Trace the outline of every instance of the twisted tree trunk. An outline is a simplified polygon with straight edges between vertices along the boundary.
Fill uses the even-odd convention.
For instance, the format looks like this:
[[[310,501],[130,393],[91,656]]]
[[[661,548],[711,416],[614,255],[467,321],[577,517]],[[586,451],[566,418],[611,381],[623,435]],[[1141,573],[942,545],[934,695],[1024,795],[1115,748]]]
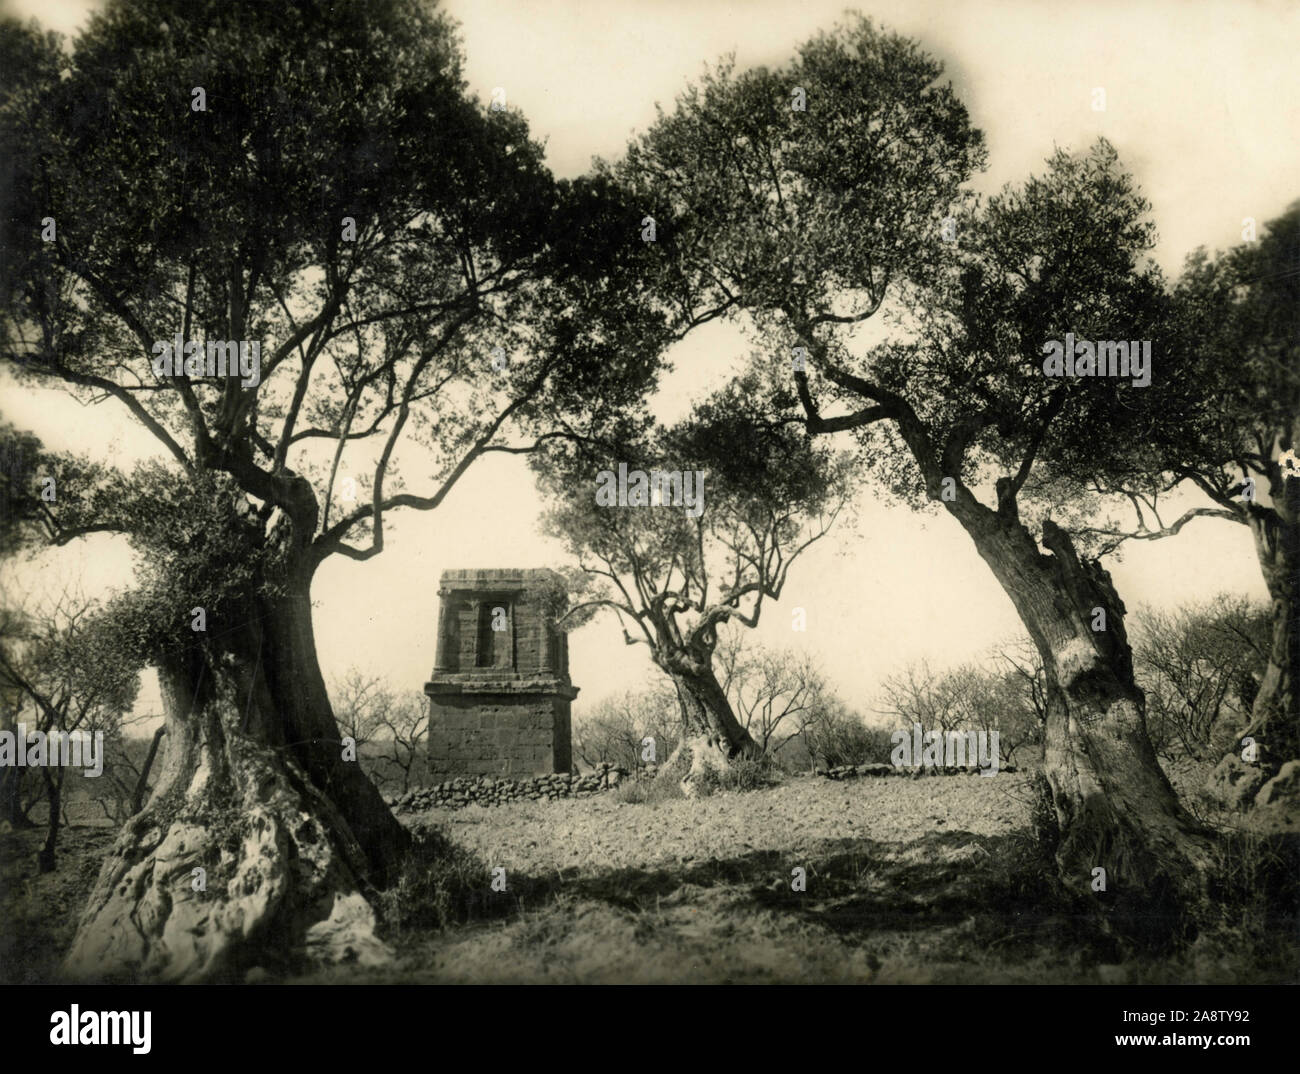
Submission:
[[[1300,521],[1281,504],[1279,510],[1267,513],[1250,513],[1249,523],[1271,602],[1272,615],[1269,657],[1251,712],[1251,719],[1242,735],[1254,738],[1258,744],[1260,765],[1270,777],[1286,762],[1300,757],[1300,700],[1297,696],[1297,677],[1300,673]],[[1292,479],[1286,484],[1295,488],[1295,496],[1300,499],[1300,479]]]
[[[1267,660],[1244,727],[1238,727],[1232,750],[1220,760],[1209,780],[1207,789],[1227,806],[1248,812],[1247,824],[1261,831],[1295,832],[1300,825],[1300,699],[1297,695],[1297,681],[1300,677],[1300,475],[1280,461],[1270,473],[1268,506],[1250,502],[1237,505],[1238,513],[1250,529],[1271,605],[1271,635]],[[1300,423],[1281,439],[1283,446],[1300,440]]]
[[[710,776],[724,770],[735,760],[742,757],[757,757],[763,752],[749,733],[737,720],[727,697],[712,668],[712,654],[702,648],[680,649],[661,646],[654,659],[673,680],[682,714],[682,738],[661,775],[681,780],[687,793],[693,793],[709,780]]]
[[[394,876],[408,843],[408,836],[356,762],[345,758],[314,649],[308,573],[300,570],[283,581],[275,597],[259,587],[201,632],[161,656],[159,670],[168,732],[156,784],[144,808],[128,821],[100,873],[65,962],[65,973],[76,978],[123,978],[186,982],[235,979],[253,965],[288,969],[306,964],[383,961],[389,952],[374,934],[374,917],[366,896]]]
[[[1295,832],[1300,824],[1300,699],[1297,695],[1297,679],[1300,675],[1300,478],[1284,478],[1273,487],[1274,501],[1272,509],[1248,509],[1246,514],[1271,602],[1271,634],[1268,658],[1245,727],[1240,730],[1232,752],[1222,758],[1209,779],[1208,790],[1225,804],[1248,813],[1247,824],[1262,832]]]
[[[1175,926],[1182,908],[1199,898],[1210,863],[1210,838],[1184,809],[1158,763],[1146,729],[1144,695],[1134,681],[1131,654],[1124,627],[1125,610],[1104,569],[1094,561],[1080,561],[1068,535],[1048,520],[1043,528],[1044,555],[1011,506],[995,512],[967,496],[947,508],[959,519],[1015,606],[1042,659],[1046,677],[1045,775],[1049,781],[1061,837],[1055,856],[1063,882],[1074,891],[1102,893],[1093,885],[1105,869],[1105,898],[1112,907],[1153,930]]]

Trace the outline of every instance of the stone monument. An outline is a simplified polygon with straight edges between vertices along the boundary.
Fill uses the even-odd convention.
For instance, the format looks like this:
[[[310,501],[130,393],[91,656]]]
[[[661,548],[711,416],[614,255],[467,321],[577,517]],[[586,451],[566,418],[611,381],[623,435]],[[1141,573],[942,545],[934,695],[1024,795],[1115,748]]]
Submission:
[[[562,581],[555,572],[544,569],[444,570],[440,582],[440,603],[435,667],[424,690],[430,701],[427,754],[429,778],[434,782],[462,776],[520,777],[569,771],[571,766],[571,703],[579,691],[569,683],[567,636],[555,626],[555,617],[563,610]]]

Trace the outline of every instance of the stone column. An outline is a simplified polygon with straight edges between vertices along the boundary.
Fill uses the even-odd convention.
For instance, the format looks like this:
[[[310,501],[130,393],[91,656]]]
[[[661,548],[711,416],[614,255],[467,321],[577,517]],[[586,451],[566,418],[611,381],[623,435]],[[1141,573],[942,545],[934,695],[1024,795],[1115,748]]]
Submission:
[[[555,631],[543,612],[538,617],[538,627],[540,634],[539,655],[542,673],[547,676],[554,676],[558,674]]]
[[[472,624],[472,652],[470,664],[471,668],[479,668],[490,665],[484,665],[484,654],[480,651],[483,643],[483,607],[485,602],[480,595],[469,602],[472,608],[471,620]]]
[[[438,592],[440,601],[434,672],[457,670],[459,662],[458,628],[453,591],[442,589]]]

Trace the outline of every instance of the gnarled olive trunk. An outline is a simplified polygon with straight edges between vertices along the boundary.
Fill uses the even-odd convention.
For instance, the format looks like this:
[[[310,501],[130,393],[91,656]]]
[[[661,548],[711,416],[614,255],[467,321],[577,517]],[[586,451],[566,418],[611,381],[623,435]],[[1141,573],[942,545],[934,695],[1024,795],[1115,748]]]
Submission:
[[[1300,665],[1300,521],[1300,479],[1291,478],[1274,487],[1274,507],[1270,510],[1248,510],[1247,517],[1271,602],[1271,635],[1268,659],[1245,727],[1241,729],[1233,750],[1218,763],[1209,781],[1208,790],[1227,806],[1248,812],[1247,824],[1261,832],[1294,832],[1300,824],[1300,699],[1296,694]]]
[[[971,535],[978,550],[1012,600],[1044,663],[1047,690],[1044,772],[1050,784],[1061,837],[1055,855],[1063,882],[1074,891],[1093,892],[1097,869],[1105,869],[1105,900],[1155,929],[1174,924],[1180,908],[1201,895],[1210,859],[1210,839],[1182,806],[1159,765],[1145,727],[1145,698],[1133,679],[1132,658],[1124,627],[1124,607],[1099,563],[1079,560],[1068,534],[1049,521],[1043,526],[1044,555],[1012,509],[1000,512],[969,502],[948,506]]]
[[[143,809],[128,821],[98,878],[65,961],[65,973],[76,978],[123,978],[186,982],[233,979],[256,964],[273,969],[342,961],[377,962],[389,954],[375,934],[368,894],[394,877],[409,837],[355,761],[346,760],[315,655],[307,572],[299,572],[270,596],[250,594],[159,658],[159,676],[166,716],[164,748],[155,788]]]
[[[1242,735],[1254,738],[1258,746],[1260,767],[1272,776],[1286,762],[1300,757],[1300,701],[1297,697],[1297,677],[1300,673],[1300,526],[1282,504],[1276,512],[1250,514],[1249,522],[1272,607],[1271,638],[1268,662],[1252,707],[1250,720]],[[1286,481],[1300,496],[1300,480]]]
[[[674,681],[682,716],[682,736],[677,748],[669,759],[661,776],[680,779],[688,790],[708,778],[707,773],[723,770],[738,757],[756,757],[762,752],[747,730],[737,720],[727,697],[712,668],[711,653],[703,650],[670,649],[664,645],[655,655],[656,662]]]

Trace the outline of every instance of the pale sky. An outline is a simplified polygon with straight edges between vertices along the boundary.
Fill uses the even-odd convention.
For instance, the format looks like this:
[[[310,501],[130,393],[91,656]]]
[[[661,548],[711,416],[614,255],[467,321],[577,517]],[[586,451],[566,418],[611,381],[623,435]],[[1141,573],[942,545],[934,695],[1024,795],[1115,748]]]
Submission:
[[[1152,203],[1161,238],[1155,257],[1171,275],[1195,246],[1223,247],[1239,241],[1246,216],[1263,224],[1300,195],[1300,4],[1277,2],[908,2],[855,5],[884,26],[916,37],[940,58],[988,143],[990,167],[976,186],[986,192],[1037,171],[1054,146],[1081,150],[1100,134],[1110,139]],[[798,42],[837,21],[847,4],[833,2],[673,0],[455,0],[444,5],[461,23],[471,89],[486,101],[499,85],[547,146],[548,163],[558,176],[580,175],[595,155],[612,158],[709,63],[734,50],[739,67],[783,63]],[[938,667],[972,658],[1020,629],[1013,608],[957,523],[942,514],[918,515],[867,498],[856,534],[823,542],[794,568],[785,599],[767,611],[756,636],[766,644],[814,649],[847,702],[868,710],[881,677],[922,656]],[[559,561],[560,549],[538,535],[539,499],[524,461],[499,456],[480,462],[436,512],[391,514],[383,556],[362,565],[335,556],[319,571],[315,586],[317,640],[327,678],[355,664],[401,688],[419,691],[434,662],[437,576],[447,567],[540,567]],[[1204,599],[1220,591],[1265,596],[1247,529],[1223,522],[1199,521],[1174,539],[1135,546],[1107,564],[1128,608]],[[129,422],[88,416],[59,390],[19,391],[0,381],[5,416],[36,431],[51,447],[104,452],[109,439],[124,461],[154,449],[150,436]],[[653,674],[641,647],[627,649],[614,622],[597,620],[570,638],[578,713],[607,694],[637,687]],[[680,412],[692,395],[720,382],[750,344],[726,326],[711,326],[677,347],[660,402],[666,412]],[[43,558],[44,579],[84,570],[87,587],[127,580],[128,558],[110,538]],[[10,0],[7,9],[71,32],[91,6],[83,0]],[[807,608],[807,633],[791,631],[791,609]],[[1093,110],[1096,88],[1105,90],[1105,111]]]

